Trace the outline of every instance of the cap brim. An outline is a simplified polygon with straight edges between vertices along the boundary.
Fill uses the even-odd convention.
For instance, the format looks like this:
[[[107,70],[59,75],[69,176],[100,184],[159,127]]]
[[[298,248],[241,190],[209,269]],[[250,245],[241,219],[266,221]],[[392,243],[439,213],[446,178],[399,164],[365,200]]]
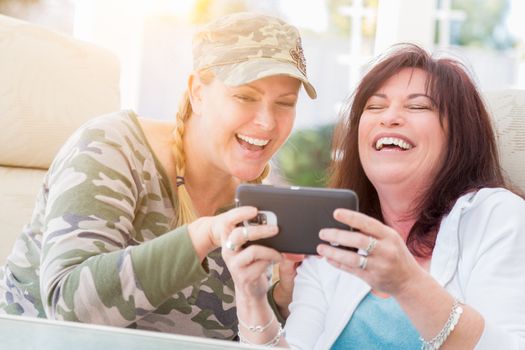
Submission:
[[[282,61],[270,58],[251,58],[250,60],[228,65],[215,66],[211,68],[219,79],[228,86],[237,86],[249,83],[266,77],[278,75],[286,75],[297,79],[301,81],[305,90],[310,98],[315,99],[317,96],[316,90],[303,73],[291,62]]]

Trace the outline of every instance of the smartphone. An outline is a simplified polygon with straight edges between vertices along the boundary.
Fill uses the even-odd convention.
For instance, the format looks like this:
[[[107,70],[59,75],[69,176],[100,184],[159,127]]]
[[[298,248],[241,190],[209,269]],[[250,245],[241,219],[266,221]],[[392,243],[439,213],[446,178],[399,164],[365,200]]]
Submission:
[[[281,252],[304,254],[316,254],[316,246],[322,243],[328,243],[319,239],[319,231],[323,228],[337,228],[350,230],[350,227],[337,221],[333,217],[334,210],[338,208],[344,208],[358,211],[358,198],[355,192],[345,189],[334,189],[292,186],[286,187],[267,185],[243,184],[237,187],[235,200],[237,206],[255,206],[258,210],[258,214],[253,219],[242,222],[245,226],[266,224],[277,225],[280,233],[273,237],[249,242],[245,245],[260,244],[273,248]]]

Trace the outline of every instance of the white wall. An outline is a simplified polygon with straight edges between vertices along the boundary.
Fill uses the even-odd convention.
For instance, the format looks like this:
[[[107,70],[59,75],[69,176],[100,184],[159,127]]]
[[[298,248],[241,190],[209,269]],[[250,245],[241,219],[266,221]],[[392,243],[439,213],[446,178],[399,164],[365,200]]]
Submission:
[[[379,54],[395,43],[406,42],[410,42],[418,44],[426,48],[430,48],[433,46],[434,30],[434,17],[436,5],[436,0],[379,0],[378,4],[377,21],[376,38],[374,50],[374,54]]]
[[[143,48],[144,18],[142,2],[133,0],[75,0],[74,36],[82,40],[88,41],[109,49],[119,57],[121,64],[121,102],[122,108],[129,108],[137,110],[141,87],[140,82],[141,67]]]

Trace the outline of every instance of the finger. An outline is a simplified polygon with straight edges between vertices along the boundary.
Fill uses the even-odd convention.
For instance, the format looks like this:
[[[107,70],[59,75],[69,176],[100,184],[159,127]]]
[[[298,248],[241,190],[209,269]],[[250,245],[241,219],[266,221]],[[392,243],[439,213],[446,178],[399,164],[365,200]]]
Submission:
[[[262,225],[260,226],[255,226],[247,227],[243,226],[235,228],[229,235],[224,235],[221,244],[222,247],[226,247],[230,252],[226,252],[226,254],[230,254],[239,250],[247,241],[247,236],[249,240],[255,240],[270,237],[278,233],[278,227],[275,225]]]
[[[329,228],[320,230],[319,237],[323,240],[333,244],[343,245],[342,246],[354,248],[361,249],[365,250],[368,246],[371,237],[360,232],[355,231],[351,231],[340,229]]]
[[[247,206],[240,207],[231,209],[226,212],[219,215],[218,218],[220,218],[220,227],[216,229],[219,233],[220,242],[223,247],[224,243],[228,238],[234,228],[241,222],[248,219],[253,218],[257,214],[257,210],[255,207]]]
[[[232,227],[237,225],[245,220],[251,219],[256,216],[258,211],[257,208],[250,206],[243,206],[235,208],[229,210],[223,214],[226,218],[227,222],[232,225]]]
[[[282,258],[280,253],[274,249],[262,246],[257,245],[253,245],[244,249],[237,254],[235,265],[241,267],[245,267],[255,262],[260,261],[265,261],[269,263],[276,262],[280,262]]]
[[[288,260],[294,261],[295,262],[299,262],[303,261],[306,257],[306,255],[302,254],[283,253],[282,253],[283,257]]]
[[[297,262],[292,260],[287,259],[283,259],[280,264],[279,267],[280,271],[291,271],[295,270],[295,266],[297,266]]]
[[[351,273],[359,277],[363,278],[364,276],[365,271],[358,266],[350,266],[345,264],[341,264],[340,262],[327,258],[327,262],[333,266],[344,271]]]
[[[232,269],[232,276],[234,279],[236,286],[238,282],[249,283],[259,280],[260,276],[267,273],[270,262],[263,260],[258,260],[247,266],[241,268],[236,272]]]
[[[354,252],[334,247],[325,244],[321,244],[317,246],[317,252],[322,256],[328,259],[333,261],[342,266],[355,267],[359,266],[359,261],[361,257],[360,255]]]
[[[233,241],[241,245],[248,241],[257,240],[274,236],[278,233],[278,225],[255,225],[253,226],[240,226],[235,228],[231,233],[228,238]]]
[[[297,267],[299,266],[300,262],[290,261],[292,260],[283,259],[279,264],[279,275],[281,279],[286,276],[294,277],[296,274]]]
[[[334,218],[339,221],[351,227],[355,230],[365,233],[372,236],[376,238],[380,238],[385,236],[387,230],[389,230],[388,226],[385,225],[379,221],[367,215],[354,211],[346,209],[336,209],[334,212]]]

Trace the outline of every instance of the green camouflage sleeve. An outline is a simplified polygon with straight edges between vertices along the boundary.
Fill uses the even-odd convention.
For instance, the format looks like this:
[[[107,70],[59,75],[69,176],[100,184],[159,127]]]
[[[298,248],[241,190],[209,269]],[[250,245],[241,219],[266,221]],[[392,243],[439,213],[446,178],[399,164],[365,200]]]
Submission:
[[[142,190],[141,177],[134,158],[139,158],[129,142],[114,139],[107,136],[111,131],[98,128],[87,128],[62,149],[50,170],[47,197],[48,203],[44,221],[45,231],[43,236],[40,284],[42,301],[48,317],[59,319],[120,326],[127,326],[154,310],[166,298],[177,291],[203,279],[206,274],[197,258],[185,226],[139,245],[136,237],[141,238],[141,233],[135,232],[134,220],[144,196],[152,196]],[[155,213],[145,220],[155,221]]]

